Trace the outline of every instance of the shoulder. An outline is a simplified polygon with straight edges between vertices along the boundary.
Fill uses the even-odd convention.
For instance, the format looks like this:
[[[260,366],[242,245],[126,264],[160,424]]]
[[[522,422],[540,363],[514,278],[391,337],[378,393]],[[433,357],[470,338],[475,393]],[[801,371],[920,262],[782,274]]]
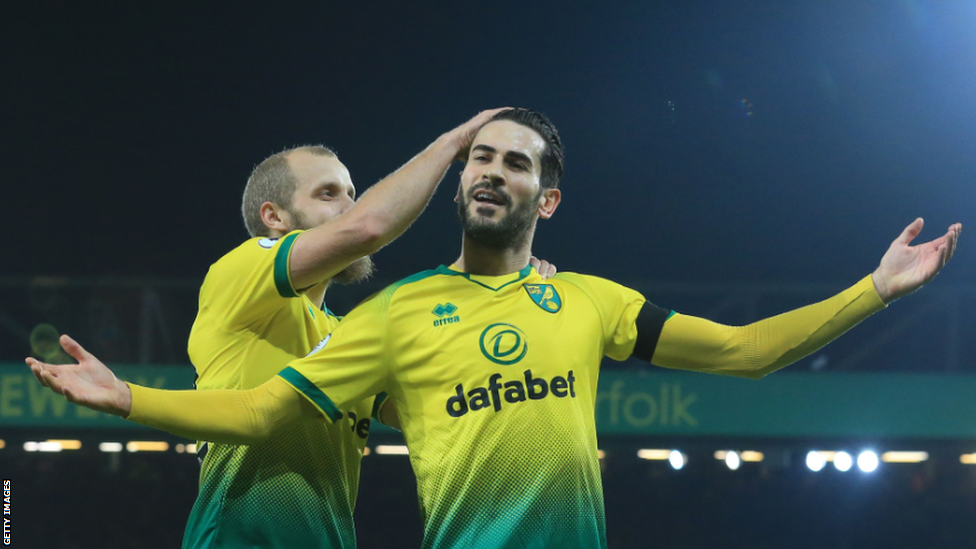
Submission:
[[[383,289],[371,295],[358,304],[352,311],[371,309],[375,311],[379,309],[388,310],[395,297],[400,300],[404,293],[408,293],[414,289],[424,287],[431,282],[442,273],[437,269],[430,269],[413,274],[389,285]],[[350,311],[350,315],[354,314]]]
[[[444,269],[440,267],[435,269],[431,269],[419,272],[404,278],[390,285],[381,292],[391,300],[395,296],[401,296],[414,290],[428,287],[433,284],[437,284],[443,277]]]
[[[639,292],[611,280],[596,276],[568,272],[566,273],[559,273],[551,280],[558,281],[564,286],[563,290],[568,293],[578,292],[586,296],[599,310],[614,310],[619,306],[636,301],[645,301],[644,296]]]
[[[591,275],[569,272],[559,272],[551,280],[565,283],[569,286],[577,288],[586,293],[598,293],[604,291],[611,291],[626,288],[617,283],[607,279]]]
[[[252,270],[258,267],[265,267],[269,265],[274,265],[275,261],[287,261],[287,255],[297,237],[302,231],[294,231],[281,238],[257,237],[248,239],[223,256],[211,265],[209,274],[227,273],[240,275],[242,270]]]

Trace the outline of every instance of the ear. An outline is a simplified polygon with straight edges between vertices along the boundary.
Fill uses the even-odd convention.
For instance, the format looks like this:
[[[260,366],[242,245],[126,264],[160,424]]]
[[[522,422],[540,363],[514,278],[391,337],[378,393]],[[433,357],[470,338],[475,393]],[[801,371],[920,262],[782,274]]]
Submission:
[[[291,219],[287,212],[279,208],[274,204],[270,202],[264,202],[261,206],[259,211],[263,223],[270,229],[284,234],[290,231]]]
[[[555,212],[561,200],[561,191],[557,188],[548,188],[550,189],[545,189],[539,199],[539,206],[538,210],[539,216],[543,219],[549,219]]]

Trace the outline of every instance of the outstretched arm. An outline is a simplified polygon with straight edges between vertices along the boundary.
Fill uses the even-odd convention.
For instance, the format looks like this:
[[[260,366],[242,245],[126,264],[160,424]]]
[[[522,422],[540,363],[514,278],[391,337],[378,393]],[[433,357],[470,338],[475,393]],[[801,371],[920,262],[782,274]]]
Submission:
[[[423,211],[452,162],[467,155],[468,149],[478,130],[503,108],[481,112],[466,123],[443,135],[399,169],[371,187],[350,210],[328,223],[302,233],[295,242],[289,261],[290,278],[295,289],[310,287],[332,277],[357,259],[372,254],[401,235]]]
[[[187,438],[234,444],[253,444],[264,440],[275,431],[306,416],[317,417],[318,411],[278,376],[252,390],[169,391],[145,388],[118,380],[107,367],[67,335],[62,335],[60,344],[79,363],[63,365],[51,365],[29,358],[25,360],[41,384],[62,395],[70,402],[99,411],[116,415]]]
[[[658,366],[748,377],[756,379],[796,361],[816,351],[895,299],[913,292],[934,278],[954,253],[962,224],[953,224],[941,238],[912,247],[910,243],[921,230],[924,221],[917,219],[892,243],[876,271],[852,287],[824,301],[741,327],[725,326],[704,319],[677,314],[664,323],[651,361]]]

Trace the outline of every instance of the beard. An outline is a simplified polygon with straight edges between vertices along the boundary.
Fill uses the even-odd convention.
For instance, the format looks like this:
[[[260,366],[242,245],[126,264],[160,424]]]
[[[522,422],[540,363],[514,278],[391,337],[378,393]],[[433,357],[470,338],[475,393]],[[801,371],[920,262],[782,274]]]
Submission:
[[[365,256],[353,262],[340,272],[333,276],[332,280],[338,283],[346,285],[363,281],[369,278],[374,273],[374,264],[369,256]]]
[[[524,243],[535,222],[536,207],[542,191],[533,199],[516,206],[500,221],[496,221],[482,217],[469,217],[468,209],[475,193],[488,185],[473,185],[465,197],[463,194],[458,202],[458,215],[462,225],[464,234],[473,241],[489,249],[500,250],[515,248]],[[510,196],[500,189],[491,189],[496,193],[504,198],[507,207],[512,202]]]
[[[333,276],[332,280],[338,283],[346,285],[363,281],[367,279],[373,274],[375,267],[370,256],[365,256],[354,261],[341,271]],[[314,228],[307,218],[301,211],[289,209],[286,209],[293,219],[294,229],[308,230]]]

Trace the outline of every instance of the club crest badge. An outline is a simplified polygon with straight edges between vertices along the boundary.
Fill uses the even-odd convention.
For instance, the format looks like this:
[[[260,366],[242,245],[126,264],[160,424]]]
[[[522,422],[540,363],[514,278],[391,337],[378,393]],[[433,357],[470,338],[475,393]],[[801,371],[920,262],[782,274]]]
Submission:
[[[561,299],[559,295],[551,284],[524,284],[523,286],[530,297],[539,307],[548,312],[555,313],[561,309]]]

